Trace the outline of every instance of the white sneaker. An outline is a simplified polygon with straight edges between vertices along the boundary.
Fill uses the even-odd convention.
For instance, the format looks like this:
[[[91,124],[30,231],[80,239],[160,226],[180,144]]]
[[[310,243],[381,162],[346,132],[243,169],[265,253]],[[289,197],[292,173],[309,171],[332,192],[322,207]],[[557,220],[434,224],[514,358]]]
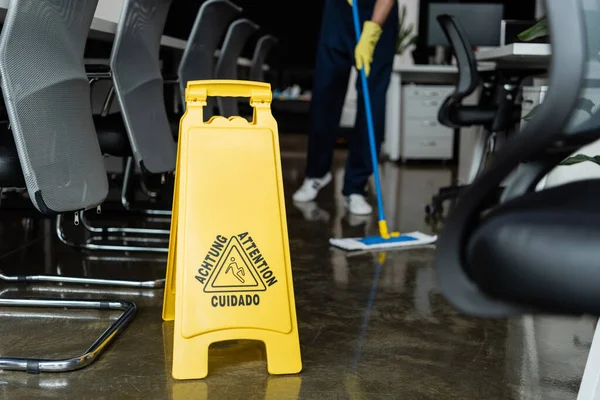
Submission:
[[[332,173],[327,173],[324,177],[320,178],[306,178],[303,183],[301,187],[295,192],[292,198],[296,202],[309,202],[315,200],[320,190],[332,181]]]
[[[372,213],[373,209],[364,196],[359,194],[352,194],[345,198],[345,203],[346,207],[351,214],[360,215],[368,215]]]

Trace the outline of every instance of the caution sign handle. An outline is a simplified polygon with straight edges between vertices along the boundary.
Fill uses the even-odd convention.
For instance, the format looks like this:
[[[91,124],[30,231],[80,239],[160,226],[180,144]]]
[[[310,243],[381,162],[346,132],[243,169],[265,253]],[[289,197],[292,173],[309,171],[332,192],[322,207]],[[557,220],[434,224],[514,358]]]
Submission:
[[[217,96],[222,97],[249,97],[251,104],[258,102],[265,103],[270,103],[272,99],[272,94],[270,88],[270,84],[261,82],[228,80],[206,80],[204,81],[198,81],[188,85],[186,89],[186,102],[205,102],[207,97],[213,97]]]

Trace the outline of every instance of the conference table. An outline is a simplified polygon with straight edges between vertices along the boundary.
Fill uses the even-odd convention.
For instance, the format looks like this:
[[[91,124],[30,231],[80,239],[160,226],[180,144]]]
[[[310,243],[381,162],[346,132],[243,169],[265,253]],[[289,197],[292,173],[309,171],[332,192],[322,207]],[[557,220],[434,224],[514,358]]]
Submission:
[[[99,0],[98,4],[91,27],[89,37],[95,39],[112,41],[116,32],[124,0]],[[161,37],[161,45],[167,48],[183,51],[185,49],[187,42],[186,40],[165,35]],[[4,20],[7,10],[9,6],[10,0],[0,0],[0,23]],[[238,65],[244,67],[250,66],[251,62],[248,58],[238,58]],[[265,66],[266,71],[269,68]],[[218,51],[215,55],[218,56]]]

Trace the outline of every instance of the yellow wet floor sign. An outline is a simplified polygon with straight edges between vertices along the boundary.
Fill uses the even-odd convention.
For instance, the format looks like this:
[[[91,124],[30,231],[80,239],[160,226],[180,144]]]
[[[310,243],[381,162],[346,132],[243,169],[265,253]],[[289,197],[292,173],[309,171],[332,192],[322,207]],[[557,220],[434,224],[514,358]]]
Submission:
[[[180,126],[177,165],[163,315],[163,320],[174,320],[173,357],[173,378],[178,379],[199,379],[208,375],[208,348],[212,343],[229,340],[245,339],[263,341],[266,347],[268,372],[272,374],[291,374],[301,372],[301,362],[285,210],[277,126],[270,109],[271,93],[269,84],[247,81],[189,81],[186,91],[187,109]],[[214,117],[204,123],[203,110],[208,96],[249,97],[254,110],[253,122],[240,117]]]

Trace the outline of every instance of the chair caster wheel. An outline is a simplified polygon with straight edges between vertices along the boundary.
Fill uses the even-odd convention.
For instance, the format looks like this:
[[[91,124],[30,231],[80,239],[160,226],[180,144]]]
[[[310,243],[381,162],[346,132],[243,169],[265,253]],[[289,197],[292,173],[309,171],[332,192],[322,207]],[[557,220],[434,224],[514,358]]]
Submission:
[[[427,204],[425,207],[425,212],[427,215],[431,215],[435,214],[436,210],[436,208],[435,206],[431,204]]]
[[[441,215],[443,214],[443,207],[433,204],[427,204],[425,207],[425,211],[426,215],[430,216]]]

